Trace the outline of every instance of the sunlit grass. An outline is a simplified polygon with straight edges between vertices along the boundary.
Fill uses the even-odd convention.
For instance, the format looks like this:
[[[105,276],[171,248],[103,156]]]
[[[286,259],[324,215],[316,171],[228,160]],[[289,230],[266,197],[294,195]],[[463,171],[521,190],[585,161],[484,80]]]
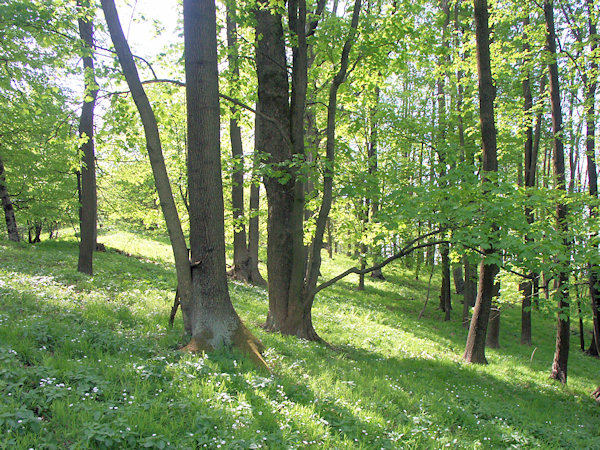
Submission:
[[[428,275],[416,282],[412,272],[399,266],[385,268],[386,282],[367,281],[366,291],[355,291],[357,279],[350,277],[317,295],[313,316],[316,329],[331,347],[264,332],[260,325],[265,320],[268,302],[265,289],[230,282],[231,298],[243,319],[268,348],[265,355],[274,375],[263,374],[241,355],[224,352],[201,356],[183,355],[176,350],[184,341],[180,319],[173,331],[166,326],[176,284],[168,242],[147,238],[131,232],[105,232],[99,239],[110,251],[96,254],[94,278],[76,273],[77,244],[71,237],[34,245],[0,242],[0,448],[369,448],[504,448],[509,447],[592,448],[600,446],[600,414],[589,393],[600,381],[600,361],[584,356],[572,343],[567,388],[548,379],[554,348],[555,318],[534,311],[533,347],[519,345],[519,307],[503,304],[500,349],[487,351],[489,366],[464,365],[461,358],[467,331],[460,325],[460,299],[455,295],[451,322],[444,322],[438,309],[439,277],[434,275],[429,303],[422,320],[417,319],[426,296]],[[354,263],[350,258],[338,257],[333,261],[325,259],[324,278],[337,274]],[[111,249],[120,249],[137,257],[122,256]]]

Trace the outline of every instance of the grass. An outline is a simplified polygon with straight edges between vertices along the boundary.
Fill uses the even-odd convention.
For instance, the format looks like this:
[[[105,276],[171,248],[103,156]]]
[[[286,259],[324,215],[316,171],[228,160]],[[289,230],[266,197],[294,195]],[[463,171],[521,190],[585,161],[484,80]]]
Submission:
[[[415,281],[413,272],[399,267],[386,268],[387,282],[368,281],[365,292],[354,291],[356,280],[350,277],[318,295],[313,314],[315,328],[333,348],[265,332],[259,326],[267,316],[266,290],[230,282],[231,299],[247,325],[265,344],[273,376],[259,371],[241,355],[224,351],[196,357],[176,351],[183,341],[180,319],[172,331],[166,325],[176,283],[167,242],[122,232],[108,232],[100,238],[110,250],[95,256],[95,277],[76,273],[77,245],[72,237],[31,245],[0,242],[0,448],[360,448],[600,448],[600,414],[589,394],[600,382],[600,361],[584,356],[573,341],[569,365],[569,381],[566,388],[548,379],[554,348],[555,319],[551,313],[534,312],[534,347],[519,346],[519,308],[503,305],[500,349],[487,351],[489,366],[468,365],[461,361],[467,331],[460,326],[460,304],[457,296],[451,322],[441,322],[442,313],[436,310],[439,279],[435,275],[432,297],[423,319],[417,320],[427,289],[427,281]],[[336,274],[353,263],[348,259],[325,260],[324,277]],[[140,257],[121,256],[110,248],[119,248]]]

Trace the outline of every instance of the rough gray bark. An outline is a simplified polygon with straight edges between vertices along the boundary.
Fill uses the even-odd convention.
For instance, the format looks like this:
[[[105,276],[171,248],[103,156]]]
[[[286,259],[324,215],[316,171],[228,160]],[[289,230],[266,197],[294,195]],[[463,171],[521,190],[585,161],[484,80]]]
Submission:
[[[6,179],[4,165],[2,160],[0,157],[0,197],[4,212],[7,229],[8,239],[14,242],[20,242],[20,237],[18,231],[13,205],[7,189]]]
[[[548,65],[551,107],[552,111],[553,138],[553,154],[552,163],[555,180],[555,190],[566,191],[564,156],[564,150],[562,138],[563,129],[558,70],[556,59],[556,37],[554,20],[553,1],[544,0],[544,11],[546,26],[546,48],[552,61]],[[558,307],[556,347],[550,377],[560,381],[564,384],[567,382],[567,373],[568,355],[570,343],[570,328],[569,305],[568,276],[567,267],[560,269],[557,277],[556,296]],[[567,215],[567,205],[560,202],[556,206],[556,215],[557,227],[563,235],[563,250],[565,254],[569,254],[569,243],[566,235],[568,230]]]
[[[323,244],[323,236],[331,203],[332,168],[329,163],[324,165],[324,185],[322,203],[316,222],[315,234],[307,262],[303,242],[304,184],[297,176],[297,170],[291,162],[295,159],[304,160],[304,127],[307,81],[307,44],[306,1],[291,0],[288,4],[288,21],[291,33],[294,37],[292,49],[292,78],[291,101],[288,92],[288,84],[283,29],[280,13],[268,11],[267,2],[263,1],[256,12],[257,26],[257,45],[256,62],[258,82],[259,140],[258,148],[265,154],[267,164],[276,165],[283,175],[277,177],[266,175],[264,181],[267,193],[269,215],[268,222],[267,262],[269,283],[269,312],[266,323],[267,329],[312,340],[320,340],[312,324],[311,312],[321,260],[320,252]],[[342,53],[341,68],[330,87],[330,101],[328,107],[328,121],[326,158],[331,161],[335,146],[335,123],[329,117],[335,118],[335,103],[337,96],[337,89],[344,79],[352,39],[348,39]],[[360,0],[352,19],[357,24],[360,8]],[[314,31],[318,20],[314,20],[308,28],[310,33]]]
[[[93,253],[96,247],[97,227],[97,204],[94,139],[94,109],[98,91],[94,73],[93,48],[93,22],[79,17],[78,21],[80,37],[84,44],[83,52],[84,80],[84,100],[80,119],[79,130],[79,137],[88,139],[79,147],[82,154],[82,162],[80,172],[81,185],[80,196],[80,236],[78,266],[78,271],[86,274],[93,275]],[[83,2],[78,1],[78,7],[82,6]]]
[[[243,325],[231,303],[227,282],[224,233],[224,209],[220,151],[220,113],[218,83],[216,12],[214,0],[184,0],[184,31],[187,111],[188,177],[193,301],[191,308],[192,338],[186,349],[192,351],[209,351],[225,346],[237,346],[258,363],[267,366],[260,355],[263,346]]]
[[[162,152],[161,142],[155,115],[141,83],[131,52],[120,23],[115,5],[114,0],[101,0],[102,6],[110,34],[128,85],[142,121],[146,140],[146,145],[156,186],[173,251],[177,276],[178,286],[184,320],[184,327],[188,333],[192,333],[192,319],[190,306],[192,301],[192,282],[188,250],[173,196]]]
[[[485,189],[490,189],[484,186],[490,183],[488,174],[498,170],[496,139],[496,131],[494,119],[494,102],[496,91],[492,77],[489,46],[488,8],[486,0],[474,0],[474,16],[476,28],[476,43],[478,68],[480,111],[480,120],[482,143],[482,181]],[[485,349],[486,336],[491,305],[494,292],[494,280],[498,270],[497,265],[487,259],[496,253],[495,248],[491,247],[482,249],[483,256],[480,266],[480,274],[477,298],[470,325],[464,356],[465,361],[472,363],[486,364]],[[493,230],[496,225],[492,225]]]

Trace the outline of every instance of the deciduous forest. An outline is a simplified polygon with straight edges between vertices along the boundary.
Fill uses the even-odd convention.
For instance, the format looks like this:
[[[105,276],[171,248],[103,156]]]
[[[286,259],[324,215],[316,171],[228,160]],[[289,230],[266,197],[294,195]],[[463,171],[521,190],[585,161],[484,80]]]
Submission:
[[[597,162],[598,158],[599,0],[397,0],[183,0],[175,3],[149,0],[0,1],[0,193],[6,226],[0,230],[0,448],[545,448],[600,448],[600,225]]]

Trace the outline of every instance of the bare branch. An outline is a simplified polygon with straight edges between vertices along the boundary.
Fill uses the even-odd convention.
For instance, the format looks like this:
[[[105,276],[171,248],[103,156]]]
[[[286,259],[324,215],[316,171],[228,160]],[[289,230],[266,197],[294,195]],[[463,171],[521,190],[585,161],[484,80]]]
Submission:
[[[450,241],[444,240],[439,240],[418,245],[414,245],[418,242],[429,237],[445,231],[444,229],[438,229],[413,239],[407,244],[397,253],[384,260],[380,263],[368,268],[361,270],[355,267],[349,269],[335,277],[321,284],[314,289],[314,294],[334,284],[340,280],[351,274],[366,274],[382,268],[394,261],[409,254],[415,250],[443,243],[450,243]]]

